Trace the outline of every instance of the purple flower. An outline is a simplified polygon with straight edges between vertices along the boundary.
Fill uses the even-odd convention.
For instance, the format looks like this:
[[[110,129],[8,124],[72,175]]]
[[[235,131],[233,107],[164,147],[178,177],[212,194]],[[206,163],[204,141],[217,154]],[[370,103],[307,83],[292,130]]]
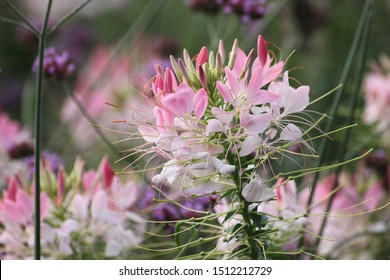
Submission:
[[[60,80],[68,78],[74,73],[76,68],[74,63],[72,61],[68,52],[64,51],[60,53],[55,48],[51,47],[46,49],[44,53],[43,70],[45,76],[52,78],[56,80]],[[36,73],[38,72],[39,62],[38,57],[34,62],[32,69],[33,72]]]
[[[190,0],[186,2],[188,6],[194,10],[201,10],[210,13],[215,13],[221,11],[226,14],[235,14],[241,17],[242,20],[245,24],[253,20],[262,18],[265,15],[266,11],[265,5],[266,1],[264,0]]]
[[[156,220],[161,221],[173,221],[178,220],[182,217],[180,217],[178,209],[174,206],[168,203],[164,203],[159,205],[152,211],[152,215]]]
[[[49,167],[49,169],[55,173],[57,173],[60,167],[63,163],[62,161],[57,154],[46,151],[45,150],[42,154],[42,160],[44,165]],[[25,158],[25,162],[29,169],[29,173],[31,177],[33,176],[35,167],[35,160],[34,156],[30,156]]]
[[[141,209],[145,209],[151,205],[156,194],[156,193],[153,188],[152,188],[149,186],[145,186],[144,188],[145,190],[143,194],[138,203],[138,208]]]

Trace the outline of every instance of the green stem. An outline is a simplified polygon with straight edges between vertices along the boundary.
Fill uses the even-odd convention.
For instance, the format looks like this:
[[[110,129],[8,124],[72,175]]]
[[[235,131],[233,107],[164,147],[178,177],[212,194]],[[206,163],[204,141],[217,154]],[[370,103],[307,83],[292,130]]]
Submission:
[[[34,157],[35,159],[35,190],[35,244],[34,248],[35,252],[35,259],[39,260],[41,256],[40,231],[40,188],[40,170],[41,148],[41,136],[42,128],[41,130],[42,108],[42,94],[43,72],[43,67],[45,44],[46,42],[47,28],[52,2],[52,0],[49,0],[47,7],[41,32],[39,34],[39,44],[38,55],[39,63],[36,83],[35,104],[35,118],[34,122],[35,140],[35,153]]]
[[[66,15],[60,20],[51,28],[50,27],[49,35],[51,34],[69,20],[81,10],[88,4],[93,0],[86,0],[85,2],[81,3],[81,4]]]
[[[324,130],[324,134],[330,131],[333,121],[340,103],[342,94],[344,91],[344,87],[352,69],[352,64],[356,55],[358,48],[364,29],[366,22],[369,4],[370,0],[366,0],[366,3],[364,8],[362,14],[359,24],[354,37],[353,42],[348,55],[346,63],[341,75],[340,82],[341,86],[336,93],[332,104],[330,114]],[[325,159],[325,154],[327,146],[328,139],[327,137],[323,137],[318,150],[319,159],[318,166],[322,165]],[[306,206],[310,206],[313,200],[316,186],[320,174],[316,173],[311,186],[311,190],[309,198]]]
[[[241,192],[242,192],[241,182],[240,181],[240,177],[238,173],[240,171],[236,170],[233,174],[233,180],[236,186],[237,192],[237,196],[239,200],[240,204],[239,207],[241,208],[239,212],[242,216],[245,224],[244,227],[245,232],[247,239],[249,247],[249,256],[254,260],[258,260],[260,257],[258,253],[257,246],[253,236],[253,225],[251,220],[250,215],[249,209],[250,203],[246,201]],[[234,161],[232,156],[228,158],[229,164],[236,165]]]
[[[21,20],[29,27],[29,30],[33,32],[36,36],[40,36],[40,32],[38,31],[36,27],[34,27],[22,13],[11,3],[7,0],[2,0],[3,3]]]
[[[0,17],[0,19],[1,21],[24,29],[35,34],[33,30],[31,29],[26,25],[24,25],[21,23],[12,19],[4,17]]]
[[[358,99],[366,61],[368,45],[374,8],[375,4],[375,0],[367,0],[368,14],[368,23],[365,27],[365,33],[363,34],[362,47],[357,67],[356,66],[357,71],[356,78],[355,76],[356,81],[354,89],[354,94],[350,100],[349,108],[351,108],[350,112],[345,124],[353,123],[355,115],[355,111],[354,108],[356,108],[358,104]],[[350,138],[351,133],[345,133],[340,146],[338,153],[338,158],[343,158],[346,160],[345,156]],[[343,166],[340,166],[336,171],[336,177],[332,187],[331,193],[337,188],[338,184],[338,180],[342,170]],[[322,235],[327,223],[328,215],[323,218],[321,225],[320,230],[318,234],[320,236]],[[335,197],[335,195],[333,195],[329,198],[325,212],[327,214],[330,210]],[[318,247],[321,241],[321,238],[316,240],[315,248],[319,248]]]

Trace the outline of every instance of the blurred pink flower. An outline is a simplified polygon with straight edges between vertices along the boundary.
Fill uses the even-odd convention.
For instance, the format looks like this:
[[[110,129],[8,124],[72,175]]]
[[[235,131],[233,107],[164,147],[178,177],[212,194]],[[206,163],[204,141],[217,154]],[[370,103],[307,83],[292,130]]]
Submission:
[[[378,65],[374,64],[371,72],[366,75],[363,86],[365,97],[365,106],[363,116],[363,120],[369,125],[374,125],[376,131],[382,134],[382,138],[385,144],[389,144],[390,134],[390,59],[383,55],[380,59],[380,64]]]

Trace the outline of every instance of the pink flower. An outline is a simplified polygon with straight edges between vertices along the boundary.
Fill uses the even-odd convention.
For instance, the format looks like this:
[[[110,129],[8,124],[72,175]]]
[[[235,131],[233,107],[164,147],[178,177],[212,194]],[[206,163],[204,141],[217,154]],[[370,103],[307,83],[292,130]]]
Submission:
[[[17,177],[13,177],[9,179],[8,189],[4,191],[4,195],[3,199],[0,203],[1,217],[0,219],[4,221],[11,221],[21,226],[26,226],[30,224],[33,224],[34,206],[32,197],[23,190],[22,191],[21,186]],[[46,193],[42,192],[41,195],[41,220],[44,220],[46,216],[49,202]]]
[[[2,132],[0,135],[0,148],[5,149],[7,148],[12,144],[19,133],[21,128],[19,123],[15,121],[13,121],[4,113],[0,112],[0,131]]]
[[[189,116],[192,116],[193,112],[198,121],[203,115],[205,111],[208,104],[207,92],[203,89],[201,89],[195,93],[187,84],[181,83],[177,88],[175,92],[167,95],[162,98],[161,102],[163,107],[179,118],[184,119]]]
[[[220,93],[223,97],[225,101],[230,103],[239,111],[243,110],[248,111],[255,105],[259,105],[271,102],[277,98],[274,94],[266,90],[262,90],[263,82],[262,73],[261,68],[256,68],[253,72],[248,84],[246,84],[246,80],[241,80],[239,76],[227,67],[225,67],[225,71],[227,79],[226,85],[218,81],[217,82],[217,86]]]

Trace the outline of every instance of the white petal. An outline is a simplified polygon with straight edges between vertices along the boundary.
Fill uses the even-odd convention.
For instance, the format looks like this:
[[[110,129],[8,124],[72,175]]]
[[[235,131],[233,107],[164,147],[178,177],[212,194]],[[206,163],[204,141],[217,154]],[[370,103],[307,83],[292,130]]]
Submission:
[[[67,219],[61,226],[61,227],[58,232],[59,236],[63,237],[67,237],[68,236],[73,232],[78,230],[78,224],[75,220],[71,219]]]
[[[86,220],[88,217],[88,204],[89,202],[87,197],[84,197],[79,194],[76,194],[72,201],[71,206],[72,211],[74,212],[75,216],[82,220]]]
[[[301,138],[302,134],[301,130],[295,125],[293,124],[288,124],[282,131],[280,136],[280,140],[293,141],[297,141]]]
[[[290,95],[288,100],[286,100],[284,115],[290,114],[302,111],[303,110],[308,106],[309,102],[309,94],[310,88],[307,86],[302,86],[297,89]]]
[[[243,197],[249,202],[261,202],[270,200],[275,198],[276,196],[274,192],[271,188],[266,187],[264,183],[259,179],[251,179],[249,183],[245,186],[242,192]]]
[[[189,157],[190,153],[188,146],[186,142],[179,138],[175,138],[172,142],[171,150],[173,155],[176,159],[184,159]]]
[[[178,178],[180,174],[180,170],[181,168],[176,165],[176,161],[175,160],[171,160],[166,163],[165,164],[160,174],[157,175],[152,178],[152,182],[157,185],[162,184],[166,182],[170,183],[172,185]]]
[[[233,112],[227,112],[223,110],[216,107],[213,107],[212,110],[213,115],[220,121],[225,124],[229,126],[233,118],[234,114]]]
[[[122,245],[114,240],[108,240],[105,249],[105,255],[108,257],[114,257],[119,255],[121,251],[122,247]]]
[[[102,190],[98,190],[100,191],[96,192],[93,198],[91,205],[91,214],[93,218],[99,220],[103,220],[105,219],[108,205],[108,199],[107,194]]]
[[[153,128],[145,126],[139,126],[138,129],[140,133],[145,140],[147,142],[154,143],[157,139],[159,135],[158,131]]]
[[[206,135],[210,135],[212,133],[219,132],[223,132],[224,130],[223,123],[216,119],[211,119],[208,123],[205,130],[206,134]]]
[[[231,173],[234,172],[235,168],[235,166],[233,165],[225,164],[220,160],[217,158],[212,156],[210,159],[211,163],[214,165],[215,169],[217,169],[222,175],[226,175]]]
[[[259,134],[264,132],[269,126],[272,118],[270,114],[260,114],[258,115],[251,115],[245,130],[247,134]]]
[[[68,256],[72,254],[73,253],[72,249],[69,244],[68,240],[60,240],[59,243],[59,249],[60,253],[66,256]]]
[[[262,142],[260,137],[257,135],[249,135],[244,141],[241,146],[241,149],[239,155],[241,157],[245,156],[251,153],[256,150],[261,143]]]
[[[164,132],[163,134],[162,132],[156,140],[156,145],[161,149],[166,151],[170,151],[171,149],[172,144],[173,140],[177,137],[177,133],[175,132]]]

